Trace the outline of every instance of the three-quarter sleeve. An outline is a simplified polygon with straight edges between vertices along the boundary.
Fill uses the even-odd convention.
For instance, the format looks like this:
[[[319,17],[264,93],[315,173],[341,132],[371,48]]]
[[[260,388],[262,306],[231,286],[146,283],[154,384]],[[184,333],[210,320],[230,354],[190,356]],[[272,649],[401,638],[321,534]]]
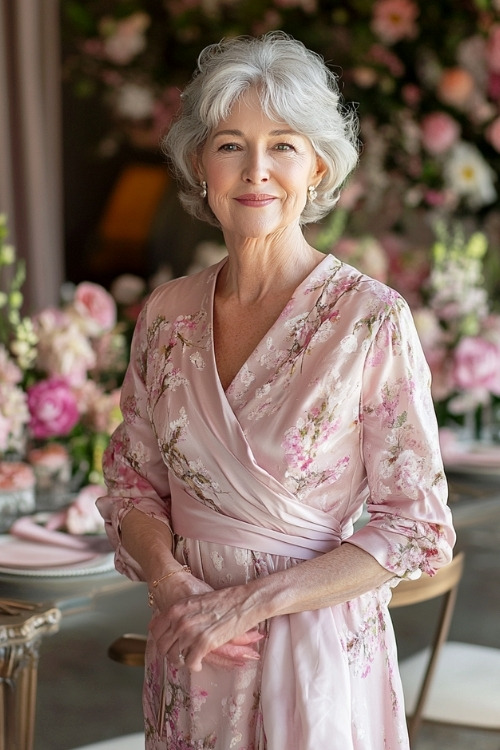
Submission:
[[[103,458],[103,470],[107,493],[97,501],[97,506],[105,521],[106,532],[115,551],[115,563],[117,570],[134,580],[143,580],[144,576],[138,563],[130,556],[121,543],[121,524],[125,515],[134,508],[163,522],[170,528],[170,493],[167,467],[161,455],[151,419],[147,381],[148,350],[146,309],[144,309],[137,323],[132,341],[130,360],[123,384],[121,395],[121,406],[123,421],[113,434]]]
[[[364,369],[360,418],[362,422],[362,447],[369,488],[367,503],[370,520],[350,538],[350,542],[364,549],[375,557],[382,566],[401,577],[417,577],[421,571],[431,574],[450,561],[455,538],[450,511],[447,505],[447,485],[440,453],[437,424],[430,389],[430,375],[408,305],[396,294],[393,303],[375,335],[367,355]]]

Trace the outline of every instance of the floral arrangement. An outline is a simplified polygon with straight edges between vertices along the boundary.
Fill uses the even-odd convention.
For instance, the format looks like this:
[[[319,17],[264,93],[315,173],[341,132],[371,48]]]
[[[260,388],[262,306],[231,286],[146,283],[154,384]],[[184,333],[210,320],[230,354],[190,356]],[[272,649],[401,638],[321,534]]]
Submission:
[[[346,232],[355,237],[368,234],[402,253],[429,246],[436,216],[464,216],[488,235],[491,249],[484,262],[489,266],[498,254],[500,216],[496,175],[500,172],[500,0],[442,0],[438,3],[407,0],[192,0],[63,0],[63,77],[73,94],[101,101],[109,115],[109,131],[100,146],[102,155],[113,153],[124,141],[158,152],[158,142],[178,106],[180,89],[188,80],[201,47],[235,34],[257,34],[276,29],[287,31],[324,56],[341,75],[344,99],[357,104],[361,123],[362,161],[341,201],[347,215]],[[487,278],[498,284],[498,266]]]
[[[64,288],[65,297],[60,307],[45,309],[31,316],[22,316],[24,267],[16,258],[15,249],[7,243],[6,216],[0,217],[0,458],[32,460],[36,475],[63,470],[70,459],[68,478],[74,489],[88,482],[99,483],[101,479],[101,456],[111,433],[120,420],[119,398],[120,388],[128,357],[128,348],[125,328],[117,322],[117,306],[112,296],[101,286],[87,282]]]
[[[489,433],[497,421],[497,430],[500,426],[496,418],[496,411],[500,404],[500,315],[492,312],[484,285],[483,262],[486,251],[486,237],[478,231],[466,238],[461,227],[449,232],[441,224],[437,229],[438,236],[432,250],[432,264],[429,276],[423,288],[423,305],[414,309],[413,313],[422,344],[433,375],[433,396],[439,420],[444,425],[463,423],[470,436],[497,437]],[[488,435],[480,435],[483,429]]]

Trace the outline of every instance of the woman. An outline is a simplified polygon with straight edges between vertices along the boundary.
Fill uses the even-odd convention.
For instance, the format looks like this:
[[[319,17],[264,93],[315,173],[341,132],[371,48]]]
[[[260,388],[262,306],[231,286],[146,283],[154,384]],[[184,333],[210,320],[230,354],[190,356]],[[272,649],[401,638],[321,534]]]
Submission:
[[[319,57],[282,33],[257,39],[237,38],[205,49],[199,59],[198,72],[183,94],[183,110],[164,142],[179,179],[182,200],[190,212],[222,227],[229,258],[196,275],[174,280],[153,292],[138,323],[122,399],[124,422],[115,434],[104,461],[109,494],[98,502],[116,551],[116,567],[131,578],[147,581],[153,613],[147,649],[144,700],[147,747],[230,750],[399,749],[408,745],[393,633],[387,610],[391,587],[400,578],[434,571],[449,561],[454,541],[429,386],[429,376],[407,306],[394,291],[309,246],[300,226],[324,215],[334,206],[340,187],[357,160],[354,120],[341,112],[336,81]],[[366,500],[370,522],[352,533]]]

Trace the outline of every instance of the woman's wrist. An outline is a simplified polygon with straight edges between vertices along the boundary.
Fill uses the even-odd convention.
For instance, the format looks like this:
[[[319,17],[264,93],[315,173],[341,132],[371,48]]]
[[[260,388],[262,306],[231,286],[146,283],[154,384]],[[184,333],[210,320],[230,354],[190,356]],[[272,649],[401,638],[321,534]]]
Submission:
[[[191,570],[188,565],[184,565],[171,570],[167,570],[163,575],[158,578],[153,580],[149,586],[148,595],[148,603],[150,607],[153,607],[155,603],[154,596],[154,590],[158,588],[158,586],[167,581],[171,577],[177,574],[186,573],[191,575]]]

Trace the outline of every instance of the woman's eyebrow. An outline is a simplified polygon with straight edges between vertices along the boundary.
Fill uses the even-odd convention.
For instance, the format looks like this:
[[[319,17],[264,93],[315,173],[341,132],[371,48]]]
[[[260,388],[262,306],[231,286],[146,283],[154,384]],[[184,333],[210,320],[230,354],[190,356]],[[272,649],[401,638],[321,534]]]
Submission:
[[[225,129],[223,130],[216,131],[213,133],[213,137],[225,136],[244,137],[244,133],[242,131],[235,129]],[[276,129],[269,132],[269,135],[271,136],[296,135],[294,136],[300,135],[297,131],[290,129]]]

